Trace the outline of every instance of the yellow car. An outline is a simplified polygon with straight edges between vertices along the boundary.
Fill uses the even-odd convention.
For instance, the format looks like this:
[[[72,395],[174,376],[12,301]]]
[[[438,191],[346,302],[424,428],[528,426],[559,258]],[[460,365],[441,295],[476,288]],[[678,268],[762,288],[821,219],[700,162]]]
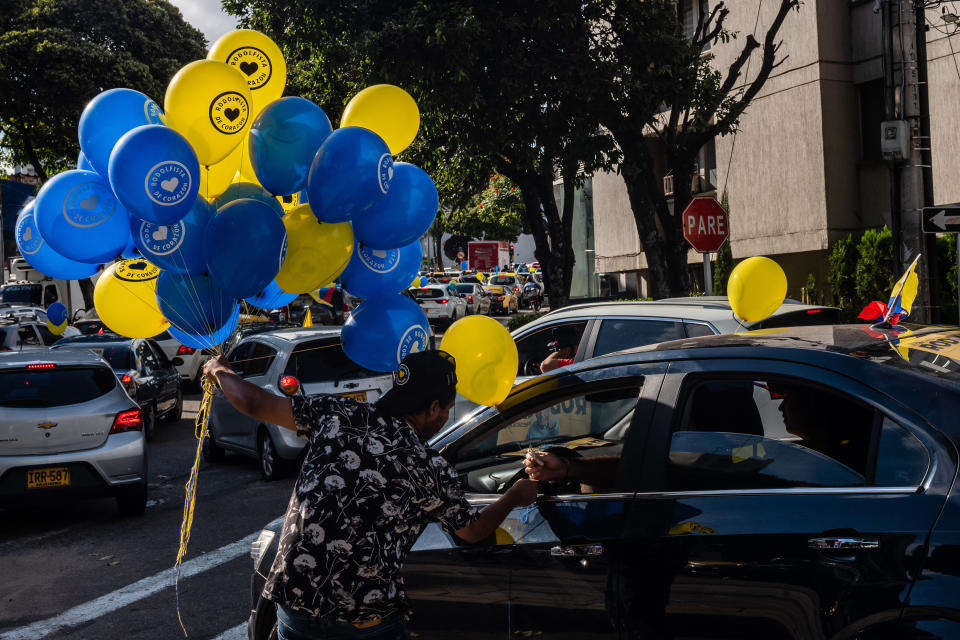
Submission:
[[[517,312],[519,308],[519,285],[507,282],[499,283],[495,281],[507,277],[503,275],[490,277],[490,284],[483,285],[483,289],[490,294],[490,314],[500,313],[504,313],[508,314]],[[516,281],[515,276],[511,280]]]

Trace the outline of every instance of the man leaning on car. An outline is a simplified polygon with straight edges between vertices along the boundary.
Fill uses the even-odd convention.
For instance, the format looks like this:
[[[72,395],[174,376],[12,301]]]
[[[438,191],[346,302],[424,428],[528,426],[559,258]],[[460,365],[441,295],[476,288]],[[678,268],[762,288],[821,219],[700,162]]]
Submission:
[[[310,443],[285,515],[278,552],[264,587],[264,597],[277,603],[279,640],[305,640],[311,638],[362,638],[376,640],[409,638],[405,618],[408,607],[400,571],[406,555],[426,524],[435,520],[464,542],[475,543],[491,535],[514,507],[530,505],[536,498],[537,482],[521,479],[494,503],[477,512],[465,499],[455,471],[441,455],[424,443],[445,424],[455,397],[456,378],[454,358],[437,350],[407,355],[394,374],[393,388],[374,405],[335,395],[296,396],[292,399],[274,395],[238,377],[223,356],[208,362],[204,369],[238,411],[305,435]]]

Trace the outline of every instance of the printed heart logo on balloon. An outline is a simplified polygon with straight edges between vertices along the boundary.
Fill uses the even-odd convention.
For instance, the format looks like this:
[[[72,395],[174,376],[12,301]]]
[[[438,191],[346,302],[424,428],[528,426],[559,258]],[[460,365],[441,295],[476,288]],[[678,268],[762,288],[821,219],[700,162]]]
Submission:
[[[176,177],[172,177],[166,180],[160,182],[161,188],[168,192],[172,192],[176,189],[179,184],[179,178]]]
[[[141,271],[147,268],[148,264],[143,261],[136,262],[130,263],[127,266],[128,269],[133,270]]]
[[[256,62],[250,62],[244,61],[238,65],[240,70],[249,76],[256,72],[259,66]]]
[[[31,240],[33,236],[32,232],[32,228],[28,227],[24,232],[23,235],[23,239],[26,243],[27,242]]]
[[[152,239],[159,241],[163,241],[167,239],[168,235],[168,226],[159,226],[152,234]]]
[[[226,108],[224,112],[225,117],[232,122],[240,115],[240,110],[236,108]]]
[[[91,195],[91,196],[79,202],[79,206],[84,209],[89,210],[95,209],[99,202],[99,197],[96,195]]]

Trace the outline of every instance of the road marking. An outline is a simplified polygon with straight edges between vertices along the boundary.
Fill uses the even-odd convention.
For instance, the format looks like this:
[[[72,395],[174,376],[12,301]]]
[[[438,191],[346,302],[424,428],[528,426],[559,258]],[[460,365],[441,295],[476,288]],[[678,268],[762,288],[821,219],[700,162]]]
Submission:
[[[226,631],[212,640],[247,640],[247,623],[242,623]]]
[[[74,607],[56,616],[8,631],[0,635],[0,640],[30,640],[42,638],[63,628],[76,626],[95,619],[173,586],[176,572],[171,568],[126,586],[100,597]],[[260,530],[242,539],[183,563],[180,572],[181,579],[185,579],[211,569],[249,553],[251,543],[258,537]]]

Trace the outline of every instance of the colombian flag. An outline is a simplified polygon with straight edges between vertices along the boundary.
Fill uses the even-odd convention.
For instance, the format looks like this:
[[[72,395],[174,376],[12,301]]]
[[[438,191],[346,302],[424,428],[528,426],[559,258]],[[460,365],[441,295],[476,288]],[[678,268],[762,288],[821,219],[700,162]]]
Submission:
[[[921,256],[918,254],[904,274],[894,286],[887,304],[887,309],[884,321],[895,324],[909,316],[913,303],[917,295],[919,282],[916,267]]]

